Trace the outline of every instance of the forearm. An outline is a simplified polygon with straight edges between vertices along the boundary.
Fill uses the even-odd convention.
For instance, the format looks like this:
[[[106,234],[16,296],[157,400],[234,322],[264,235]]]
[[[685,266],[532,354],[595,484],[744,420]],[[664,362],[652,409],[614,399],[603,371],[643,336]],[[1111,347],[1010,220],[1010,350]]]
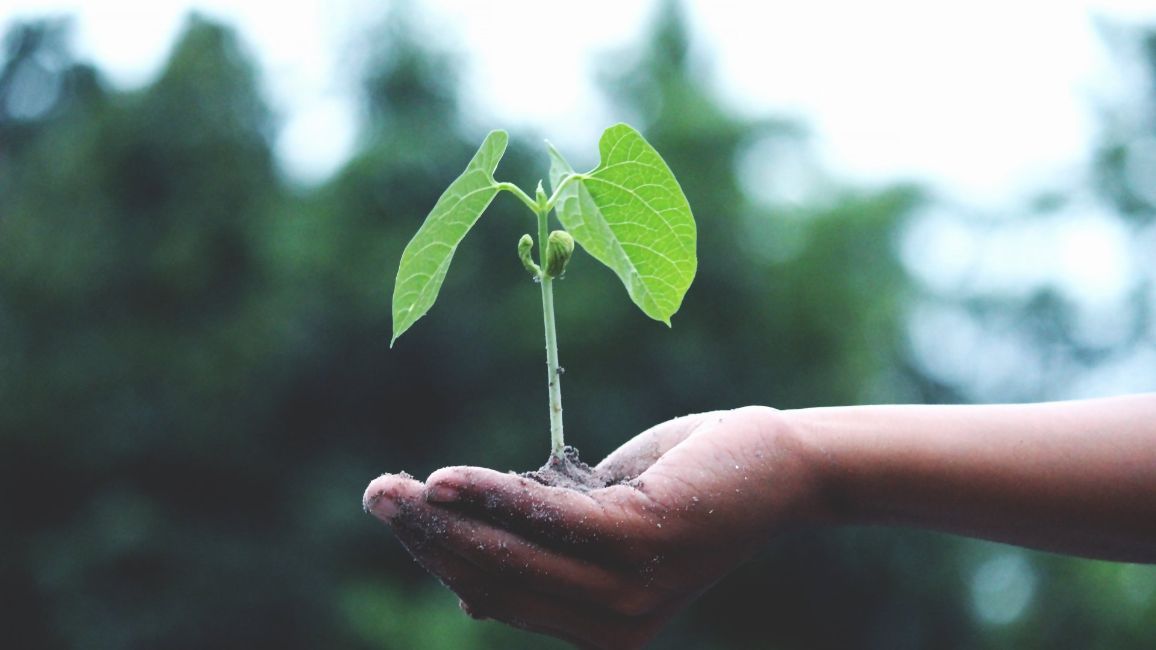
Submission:
[[[887,524],[929,528],[1070,554],[1129,561],[1156,562],[1156,394],[1105,399],[1028,405],[959,406],[876,406],[806,409],[784,414],[810,454],[831,518],[838,523]]]

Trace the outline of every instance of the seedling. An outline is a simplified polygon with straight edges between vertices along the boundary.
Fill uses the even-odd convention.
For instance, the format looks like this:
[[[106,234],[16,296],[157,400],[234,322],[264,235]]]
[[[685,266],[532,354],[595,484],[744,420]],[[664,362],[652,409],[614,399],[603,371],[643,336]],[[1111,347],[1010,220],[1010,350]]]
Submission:
[[[433,306],[457,246],[500,191],[512,192],[537,218],[538,262],[533,261],[534,238],[524,234],[517,244],[518,257],[541,289],[547,358],[552,459],[562,460],[564,449],[559,361],[553,302],[553,282],[562,276],[576,243],[618,275],[632,300],[646,315],[670,326],[670,317],[677,311],[696,271],[696,227],[687,199],[665,161],[638,131],[623,123],[608,128],[599,139],[600,164],[588,173],[577,173],[549,144],[551,194],[547,195],[540,180],[533,197],[513,184],[496,180],[493,174],[508,144],[508,135],[499,129],[489,133],[461,176],[449,185],[402,254],[393,296],[393,343]],[[549,213],[553,211],[564,230],[549,231]]]

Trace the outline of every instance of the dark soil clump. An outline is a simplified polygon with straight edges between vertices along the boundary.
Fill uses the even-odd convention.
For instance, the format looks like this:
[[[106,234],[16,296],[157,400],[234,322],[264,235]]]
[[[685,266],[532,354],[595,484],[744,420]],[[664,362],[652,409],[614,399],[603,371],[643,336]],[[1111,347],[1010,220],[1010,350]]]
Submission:
[[[561,458],[551,455],[545,464],[537,470],[525,472],[520,475],[547,486],[560,487],[585,492],[606,487],[619,482],[580,460],[578,449],[568,445],[563,448],[563,454]]]

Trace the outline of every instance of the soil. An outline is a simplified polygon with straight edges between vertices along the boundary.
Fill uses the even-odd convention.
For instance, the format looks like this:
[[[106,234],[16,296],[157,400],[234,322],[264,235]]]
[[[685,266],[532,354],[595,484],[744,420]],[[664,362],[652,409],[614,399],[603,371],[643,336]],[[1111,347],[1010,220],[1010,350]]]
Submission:
[[[567,488],[585,492],[606,487],[621,482],[621,479],[615,479],[580,460],[578,449],[568,445],[563,448],[563,454],[561,458],[551,455],[543,466],[537,470],[522,473],[519,475],[547,486]]]

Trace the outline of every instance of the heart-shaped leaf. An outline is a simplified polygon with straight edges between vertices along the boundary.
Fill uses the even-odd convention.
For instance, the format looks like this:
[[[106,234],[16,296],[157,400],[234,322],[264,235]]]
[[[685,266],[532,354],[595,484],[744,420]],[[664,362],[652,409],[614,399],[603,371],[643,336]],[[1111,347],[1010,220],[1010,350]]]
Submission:
[[[555,206],[559,220],[585,250],[616,273],[633,301],[648,316],[670,325],[670,318],[679,308],[696,272],[696,227],[687,199],[667,164],[638,131],[624,123],[607,128],[599,140],[601,162],[595,169],[564,187]],[[556,191],[566,177],[574,173],[572,167],[551,147],[551,184]]]

